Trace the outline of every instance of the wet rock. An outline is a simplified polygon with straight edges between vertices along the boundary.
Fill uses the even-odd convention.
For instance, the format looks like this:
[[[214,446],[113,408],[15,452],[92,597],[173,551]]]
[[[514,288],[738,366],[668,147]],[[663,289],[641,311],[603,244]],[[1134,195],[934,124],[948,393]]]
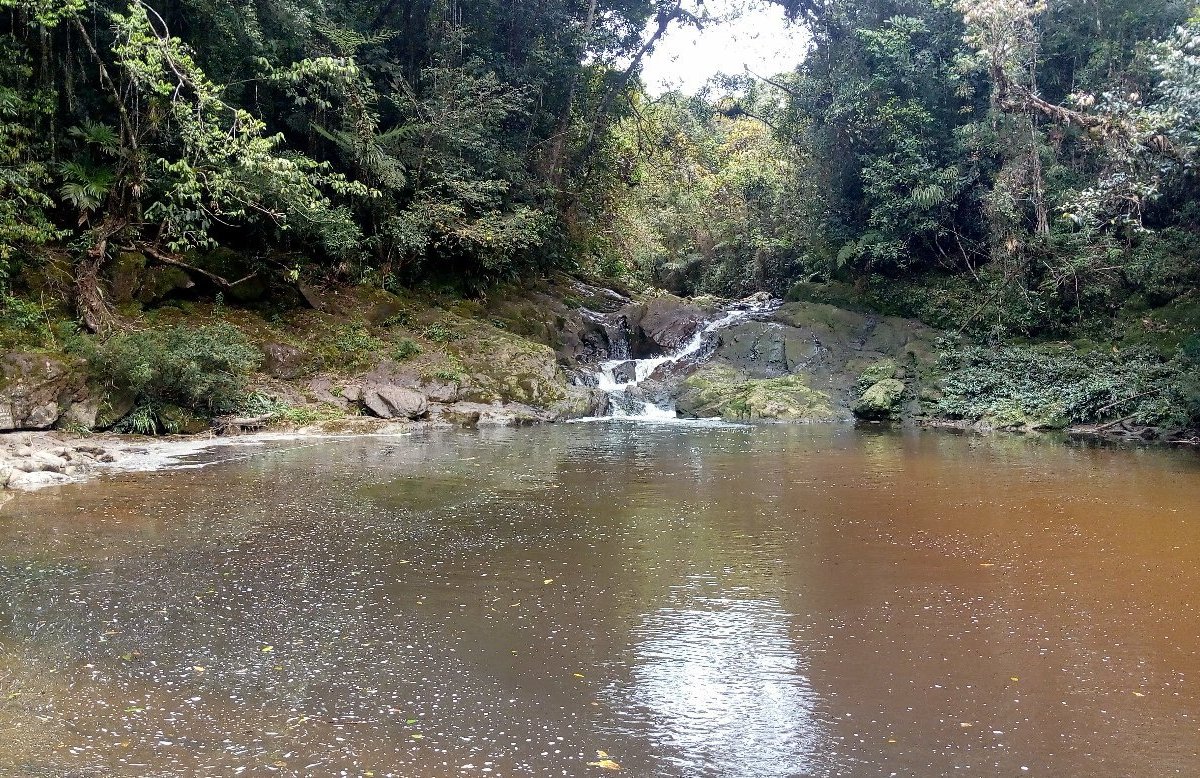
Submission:
[[[28,460],[21,464],[29,468],[25,472],[43,472],[64,473],[69,465],[68,460],[65,458],[49,451],[43,451],[35,454]]]
[[[853,408],[853,412],[858,418],[868,420],[885,420],[898,418],[903,410],[905,391],[905,385],[902,381],[892,378],[887,378],[872,385],[859,397]]]
[[[797,328],[782,325],[777,322],[748,322],[720,331],[716,353],[725,361],[735,368],[755,377],[775,377],[801,369],[819,353],[820,348],[812,335]]]
[[[456,426],[467,428],[490,427],[512,427],[533,425],[550,420],[551,416],[530,407],[518,404],[487,404],[463,402],[446,407],[441,413],[442,420]]]
[[[279,343],[268,343],[262,346],[262,351],[264,355],[263,370],[273,377],[283,380],[293,380],[302,376],[305,371],[306,356],[301,350],[290,345]]]
[[[637,363],[635,361],[629,360],[618,365],[611,369],[611,373],[613,378],[616,383],[627,383],[635,380]]]
[[[634,306],[624,311],[632,331],[631,343],[632,357],[643,357],[672,352],[687,342],[708,316],[703,310],[679,298],[667,294],[653,299],[644,305]]]
[[[72,482],[71,476],[61,473],[50,471],[35,471],[33,472],[17,472],[12,475],[7,484],[8,489],[30,490]]]
[[[374,415],[383,419],[417,419],[426,415],[429,409],[427,398],[419,392],[399,386],[385,385],[367,387],[363,389],[363,405]]]

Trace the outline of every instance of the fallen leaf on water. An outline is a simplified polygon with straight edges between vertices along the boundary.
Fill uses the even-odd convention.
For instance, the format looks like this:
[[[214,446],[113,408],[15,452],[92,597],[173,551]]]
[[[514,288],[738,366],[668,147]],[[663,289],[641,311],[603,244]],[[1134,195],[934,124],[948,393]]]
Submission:
[[[273,646],[269,645],[267,645],[261,648],[261,652],[266,653],[272,652],[273,650]]]
[[[424,738],[424,736],[418,733],[412,733],[414,734],[410,734],[410,738],[416,740],[420,740]]]
[[[1143,697],[1146,695],[1145,694],[1135,691],[1134,690],[1133,695],[1139,697]]]
[[[207,671],[204,666],[199,666],[197,665],[192,668],[196,673],[201,674]]]
[[[573,676],[577,678],[585,678],[585,675],[578,673],[573,673]]]
[[[411,719],[411,718],[406,720],[406,724],[411,725],[417,723],[418,719]]]
[[[1011,676],[1013,677],[1010,677],[1010,680],[1015,682],[1020,680],[1019,679],[1019,678],[1015,676]]]
[[[996,565],[993,563],[981,563],[980,566],[983,567],[993,567]]]
[[[554,578],[543,579],[543,584],[547,584],[546,585],[550,584],[554,582]]]
[[[596,767],[603,769],[616,771],[621,769],[619,764],[610,759],[600,759],[602,760],[587,763],[587,766]]]
[[[961,722],[960,725],[961,728],[969,728],[973,727],[973,724],[968,722]]]
[[[608,753],[602,750],[599,750],[596,752],[597,758],[602,759],[608,758]]]

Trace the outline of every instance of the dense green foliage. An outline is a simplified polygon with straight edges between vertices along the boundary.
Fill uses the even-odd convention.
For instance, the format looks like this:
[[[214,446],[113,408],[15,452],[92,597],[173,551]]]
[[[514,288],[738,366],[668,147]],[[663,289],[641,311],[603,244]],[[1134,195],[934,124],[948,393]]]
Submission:
[[[130,397],[149,409],[171,405],[208,414],[233,410],[243,398],[249,377],[261,360],[261,353],[249,343],[241,332],[231,327],[214,325],[194,328],[183,326],[118,333],[87,355],[94,374],[117,394]]]
[[[68,244],[74,259],[74,303],[89,330],[105,330],[113,321],[102,281],[106,263],[117,250],[138,250],[158,262],[190,264],[192,253],[219,245],[266,257],[294,281],[306,277],[372,280],[386,285],[434,275],[469,283],[575,258],[589,214],[603,197],[595,168],[606,163],[611,122],[625,112],[644,52],[669,27],[695,18],[675,0],[553,0],[535,5],[491,0],[389,0],[385,2],[282,0],[148,2],[144,0],[0,0],[0,285],[10,287],[20,268],[44,262],[43,246]],[[204,283],[222,289],[237,280],[201,273]]]
[[[142,398],[139,426],[164,426],[166,405],[210,412],[230,408],[253,361],[240,345],[210,331],[138,331],[135,317],[167,296],[217,296],[276,309],[309,303],[316,284],[365,283],[389,289],[427,280],[476,294],[498,279],[563,266],[607,273],[684,294],[772,292],[918,318],[985,343],[1084,341],[1105,346],[1072,354],[1008,345],[994,353],[954,351],[940,412],[965,418],[1032,417],[1039,406],[1067,423],[1120,412],[1158,423],[1195,421],[1194,362],[1184,346],[1200,325],[1185,316],[1163,337],[1161,311],[1193,311],[1200,277],[1200,10],[1193,0],[847,0],[835,3],[777,0],[812,34],[808,56],[792,73],[726,76],[697,96],[646,94],[637,77],[644,57],[672,26],[708,23],[701,0],[231,0],[0,0],[0,344],[11,349],[61,346],[54,321],[70,316],[99,338],[93,359],[107,382]],[[350,327],[333,339],[326,361],[353,366],[385,347],[371,332]],[[435,324],[420,336],[443,346],[462,334]],[[422,348],[410,340],[396,347],[396,360],[413,359]],[[134,257],[141,280],[131,282],[120,258]]]
[[[1196,168],[1200,102],[1200,15],[1192,2],[1161,0],[1146,3],[1006,0],[962,2],[853,0],[834,4],[789,4],[814,37],[809,55],[797,71],[768,78],[745,77],[711,87],[721,97],[689,101],[668,95],[626,122],[632,134],[650,119],[662,141],[649,153],[637,148],[630,222],[649,229],[636,270],[675,291],[733,292],[758,288],[785,289],[797,281],[852,283],[866,302],[886,300],[887,308],[980,335],[1062,337],[1130,308],[1150,308],[1192,291],[1200,277],[1195,247],[1200,231]],[[773,129],[753,153],[713,156],[740,123],[757,121]],[[696,186],[683,174],[685,167],[703,170],[701,181],[734,181],[751,189]],[[713,190],[724,205],[736,206],[753,192],[753,211],[711,204]],[[714,246],[734,246],[732,259]]]
[[[1040,347],[1007,346],[950,349],[943,355],[940,367],[948,374],[941,384],[943,393],[935,403],[936,412],[949,418],[986,421],[996,427],[1031,427],[1056,428],[1108,418],[1126,418],[1139,424],[1183,426],[1200,413],[1200,396],[1193,389],[1198,376],[1195,361],[1183,356],[1165,363],[1154,352],[1138,348],[1125,353],[1098,351],[1082,353],[1068,347],[1053,344]]]

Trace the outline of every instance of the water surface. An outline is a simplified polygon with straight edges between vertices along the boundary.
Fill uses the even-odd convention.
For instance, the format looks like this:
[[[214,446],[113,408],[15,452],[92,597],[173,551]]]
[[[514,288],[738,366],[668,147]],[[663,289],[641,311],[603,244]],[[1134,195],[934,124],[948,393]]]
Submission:
[[[118,476],[17,497],[0,511],[0,769],[6,775],[212,775],[602,775],[608,759],[632,776],[1034,775],[1112,776],[1200,774],[1200,461],[1191,452],[1050,445],[1020,438],[858,431],[843,427],[661,427],[603,423],[512,431],[273,443],[199,454],[206,468]]]

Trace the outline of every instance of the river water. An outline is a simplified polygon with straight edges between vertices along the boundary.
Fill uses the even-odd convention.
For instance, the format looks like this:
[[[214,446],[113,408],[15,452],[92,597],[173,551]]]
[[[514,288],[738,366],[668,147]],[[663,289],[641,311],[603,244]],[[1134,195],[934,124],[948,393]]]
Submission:
[[[19,496],[0,511],[0,774],[25,776],[328,775],[926,776],[963,775],[1127,776],[1200,775],[1200,460],[1191,452],[1050,445],[1020,438],[809,427],[653,426],[613,422],[484,433],[432,433],[393,438],[281,441],[200,453],[201,468],[131,474]]]

